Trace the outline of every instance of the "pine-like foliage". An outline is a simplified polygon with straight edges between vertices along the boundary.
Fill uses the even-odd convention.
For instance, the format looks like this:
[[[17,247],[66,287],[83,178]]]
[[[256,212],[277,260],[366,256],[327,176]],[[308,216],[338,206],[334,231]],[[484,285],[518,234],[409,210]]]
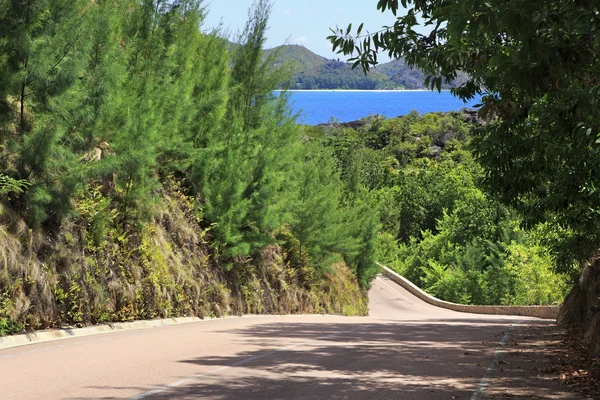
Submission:
[[[317,265],[323,270],[336,261],[344,254],[354,254],[357,249],[357,243],[351,232],[352,222],[345,219],[347,213],[341,206],[341,186],[338,175],[334,172],[331,154],[315,145],[307,151],[304,161],[298,169],[297,193],[292,208],[292,221],[290,225],[290,230],[298,241],[300,260],[307,256],[311,262]]]
[[[348,251],[345,256],[346,262],[352,267],[361,287],[364,288],[369,288],[372,281],[380,270],[376,263],[376,245],[378,232],[381,228],[377,211],[376,203],[370,195],[364,193],[359,197],[354,199],[346,214],[346,224],[349,224],[348,234],[356,240],[357,244]]]
[[[79,170],[76,156],[69,147],[64,145],[72,115],[68,113],[75,98],[75,88],[84,66],[83,57],[87,43],[87,27],[85,23],[92,4],[85,1],[47,0],[29,0],[25,2],[15,1],[3,2],[0,23],[6,31],[2,36],[2,53],[10,55],[1,73],[4,105],[1,119],[8,125],[7,149],[18,156],[4,166],[9,172],[13,170],[15,175],[32,183],[26,198],[30,225],[36,226],[51,217],[58,219],[69,210],[68,201],[78,182],[77,175]]]
[[[249,12],[249,18],[244,30],[238,40],[240,46],[233,50],[231,73],[231,88],[230,111],[240,114],[245,128],[254,128],[259,126],[264,107],[273,99],[273,90],[280,86],[285,77],[285,68],[273,69],[276,53],[272,52],[265,58],[263,50],[266,39],[266,33],[269,16],[271,12],[271,3],[267,0],[256,0]]]
[[[85,68],[80,78],[76,102],[71,109],[72,121],[65,144],[70,146],[81,153],[88,151],[103,142],[109,143],[112,138],[114,130],[109,117],[116,112],[118,88],[124,83],[126,68],[126,53],[120,45],[123,39],[122,25],[124,21],[122,17],[125,12],[125,8],[110,0],[97,0],[88,13],[87,19],[89,43],[86,49],[85,60]]]
[[[33,228],[27,235],[39,235],[50,230],[56,238],[70,226],[79,229],[76,240],[65,237],[65,242],[82,244],[86,257],[108,252],[113,263],[106,269],[96,268],[83,274],[73,273],[45,291],[60,297],[78,297],[77,292],[63,293],[67,281],[98,294],[93,307],[101,305],[111,288],[89,288],[90,282],[99,282],[113,274],[132,285],[137,316],[153,317],[172,307],[165,295],[166,278],[172,272],[164,259],[159,264],[162,271],[152,270],[156,244],[148,241],[158,226],[178,224],[165,215],[165,206],[173,208],[173,198],[183,198],[186,222],[200,224],[193,230],[209,236],[215,260],[227,270],[236,267],[229,277],[243,277],[248,267],[268,268],[268,262],[258,266],[266,253],[279,254],[278,263],[287,262],[293,273],[313,277],[344,269],[342,260],[349,264],[365,289],[374,265],[372,242],[377,227],[364,199],[353,193],[351,202],[330,154],[319,141],[308,139],[290,111],[288,93],[273,90],[286,84],[287,67],[273,69],[274,52],[266,56],[263,48],[271,4],[268,0],[258,0],[249,11],[249,20],[234,47],[216,31],[203,32],[205,9],[201,0],[10,0],[0,2],[0,211],[14,211]],[[134,257],[144,266],[138,271],[111,269]],[[10,277],[12,294],[22,289],[19,277]],[[308,290],[325,280],[301,280]],[[128,299],[116,299],[116,309]],[[187,238],[186,243],[204,243]]]
[[[262,47],[270,8],[265,1],[256,3],[250,14],[250,19],[242,35],[239,47],[233,54],[226,121],[218,131],[208,131],[204,138],[207,146],[201,150],[196,168],[195,181],[201,183],[200,191],[205,202],[205,215],[214,224],[214,232],[226,257],[247,256],[274,241],[272,231],[285,223],[288,213],[285,194],[292,186],[292,168],[296,161],[298,150],[298,130],[289,114],[286,94],[277,98],[271,93],[283,78],[281,71],[271,71],[268,62],[264,60]]]
[[[116,190],[120,206],[121,217],[124,224],[129,221],[144,220],[152,215],[153,194],[158,182],[155,172],[160,144],[168,135],[163,135],[163,130],[176,129],[176,123],[166,124],[164,113],[168,112],[172,95],[170,74],[173,62],[170,55],[171,38],[168,32],[172,27],[172,20],[177,17],[165,2],[145,0],[133,7],[125,21],[124,28],[124,41],[127,72],[125,80],[118,89],[118,105],[112,123],[116,130],[114,137],[114,149],[116,153],[116,166],[118,170],[116,178]]]

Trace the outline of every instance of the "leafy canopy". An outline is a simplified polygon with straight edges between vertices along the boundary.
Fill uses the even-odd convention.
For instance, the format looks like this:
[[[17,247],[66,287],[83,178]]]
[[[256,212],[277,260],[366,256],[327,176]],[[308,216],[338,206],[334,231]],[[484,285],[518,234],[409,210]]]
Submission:
[[[597,1],[533,0],[446,1],[436,0],[380,0],[377,6],[381,11],[391,11],[396,18],[393,25],[373,34],[362,35],[362,25],[355,31],[349,26],[345,29],[338,28],[329,39],[338,51],[351,56],[355,66],[361,65],[366,70],[377,63],[377,51],[385,51],[393,58],[404,58],[410,66],[421,68],[428,74],[427,83],[433,89],[440,89],[443,82],[454,80],[463,71],[469,78],[452,92],[465,100],[482,95],[481,115],[489,120],[474,140],[475,152],[485,169],[485,181],[490,191],[522,212],[530,225],[548,221],[558,238],[554,243],[555,253],[564,266],[590,256],[600,244],[600,111],[598,104],[600,97],[600,13]],[[399,5],[407,8],[406,15],[399,16]]]

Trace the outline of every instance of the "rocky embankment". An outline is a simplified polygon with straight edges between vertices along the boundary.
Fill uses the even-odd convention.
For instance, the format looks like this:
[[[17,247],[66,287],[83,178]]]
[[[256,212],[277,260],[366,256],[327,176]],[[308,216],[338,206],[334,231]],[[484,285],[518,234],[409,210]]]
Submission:
[[[449,141],[454,138],[454,133],[449,130],[440,133],[434,138],[432,144],[429,148],[427,154],[431,158],[436,158],[441,155]],[[377,115],[359,120],[339,123],[330,123],[318,124],[319,127],[327,127],[344,128],[356,130],[362,129],[372,123],[372,118],[386,118],[378,115]],[[478,110],[473,108],[465,108],[458,111],[464,116],[464,120],[474,125],[481,125],[485,122],[478,116]],[[420,141],[421,137],[417,136],[413,139]],[[441,115],[446,113],[440,112]],[[403,116],[399,116],[396,118],[400,118]]]
[[[589,263],[585,265],[578,281],[565,300],[560,312],[558,322],[565,325],[578,325],[582,327],[584,332],[584,338],[589,345],[590,351],[590,356],[595,357],[600,356],[600,252],[598,252]]]
[[[231,270],[224,270],[218,262],[217,245],[211,237],[210,226],[199,222],[190,198],[174,180],[164,181],[160,196],[161,212],[137,231],[122,229],[121,225],[109,220],[102,225],[102,232],[94,218],[98,204],[105,204],[104,197],[98,192],[96,197],[89,199],[77,199],[78,216],[70,218],[54,229],[31,230],[17,213],[0,203],[0,336],[32,330],[139,320],[190,316],[205,317],[246,314],[326,313],[352,315],[367,313],[367,301],[350,269],[342,262],[337,263],[321,276],[314,276],[308,268],[300,269],[289,265],[289,251],[276,244],[267,247],[252,259],[236,259]]]

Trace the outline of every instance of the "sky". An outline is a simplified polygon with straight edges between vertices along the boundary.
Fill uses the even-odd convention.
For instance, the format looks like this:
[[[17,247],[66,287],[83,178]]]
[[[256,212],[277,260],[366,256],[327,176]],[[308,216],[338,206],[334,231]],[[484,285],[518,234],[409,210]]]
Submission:
[[[337,58],[344,59],[344,55],[332,53],[331,45],[325,38],[331,34],[329,28],[335,28],[336,24],[345,28],[349,23],[353,24],[354,30],[364,21],[363,34],[367,31],[375,32],[385,25],[392,25],[395,19],[393,14],[389,11],[383,13],[377,10],[377,0],[275,0],[269,22],[266,47],[270,48],[285,44],[296,44],[304,46],[310,50],[329,59]],[[208,8],[208,15],[203,28],[217,27],[222,21],[224,28],[234,35],[243,29],[248,15],[248,10],[254,0],[206,0],[205,4]]]

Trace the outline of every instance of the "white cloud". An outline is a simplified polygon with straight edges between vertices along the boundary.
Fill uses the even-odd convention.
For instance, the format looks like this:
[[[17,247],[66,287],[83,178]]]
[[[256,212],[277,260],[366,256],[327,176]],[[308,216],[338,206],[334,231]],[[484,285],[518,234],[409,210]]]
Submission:
[[[300,36],[295,39],[295,43],[299,45],[305,45],[308,41],[308,39],[307,38],[303,36]]]

